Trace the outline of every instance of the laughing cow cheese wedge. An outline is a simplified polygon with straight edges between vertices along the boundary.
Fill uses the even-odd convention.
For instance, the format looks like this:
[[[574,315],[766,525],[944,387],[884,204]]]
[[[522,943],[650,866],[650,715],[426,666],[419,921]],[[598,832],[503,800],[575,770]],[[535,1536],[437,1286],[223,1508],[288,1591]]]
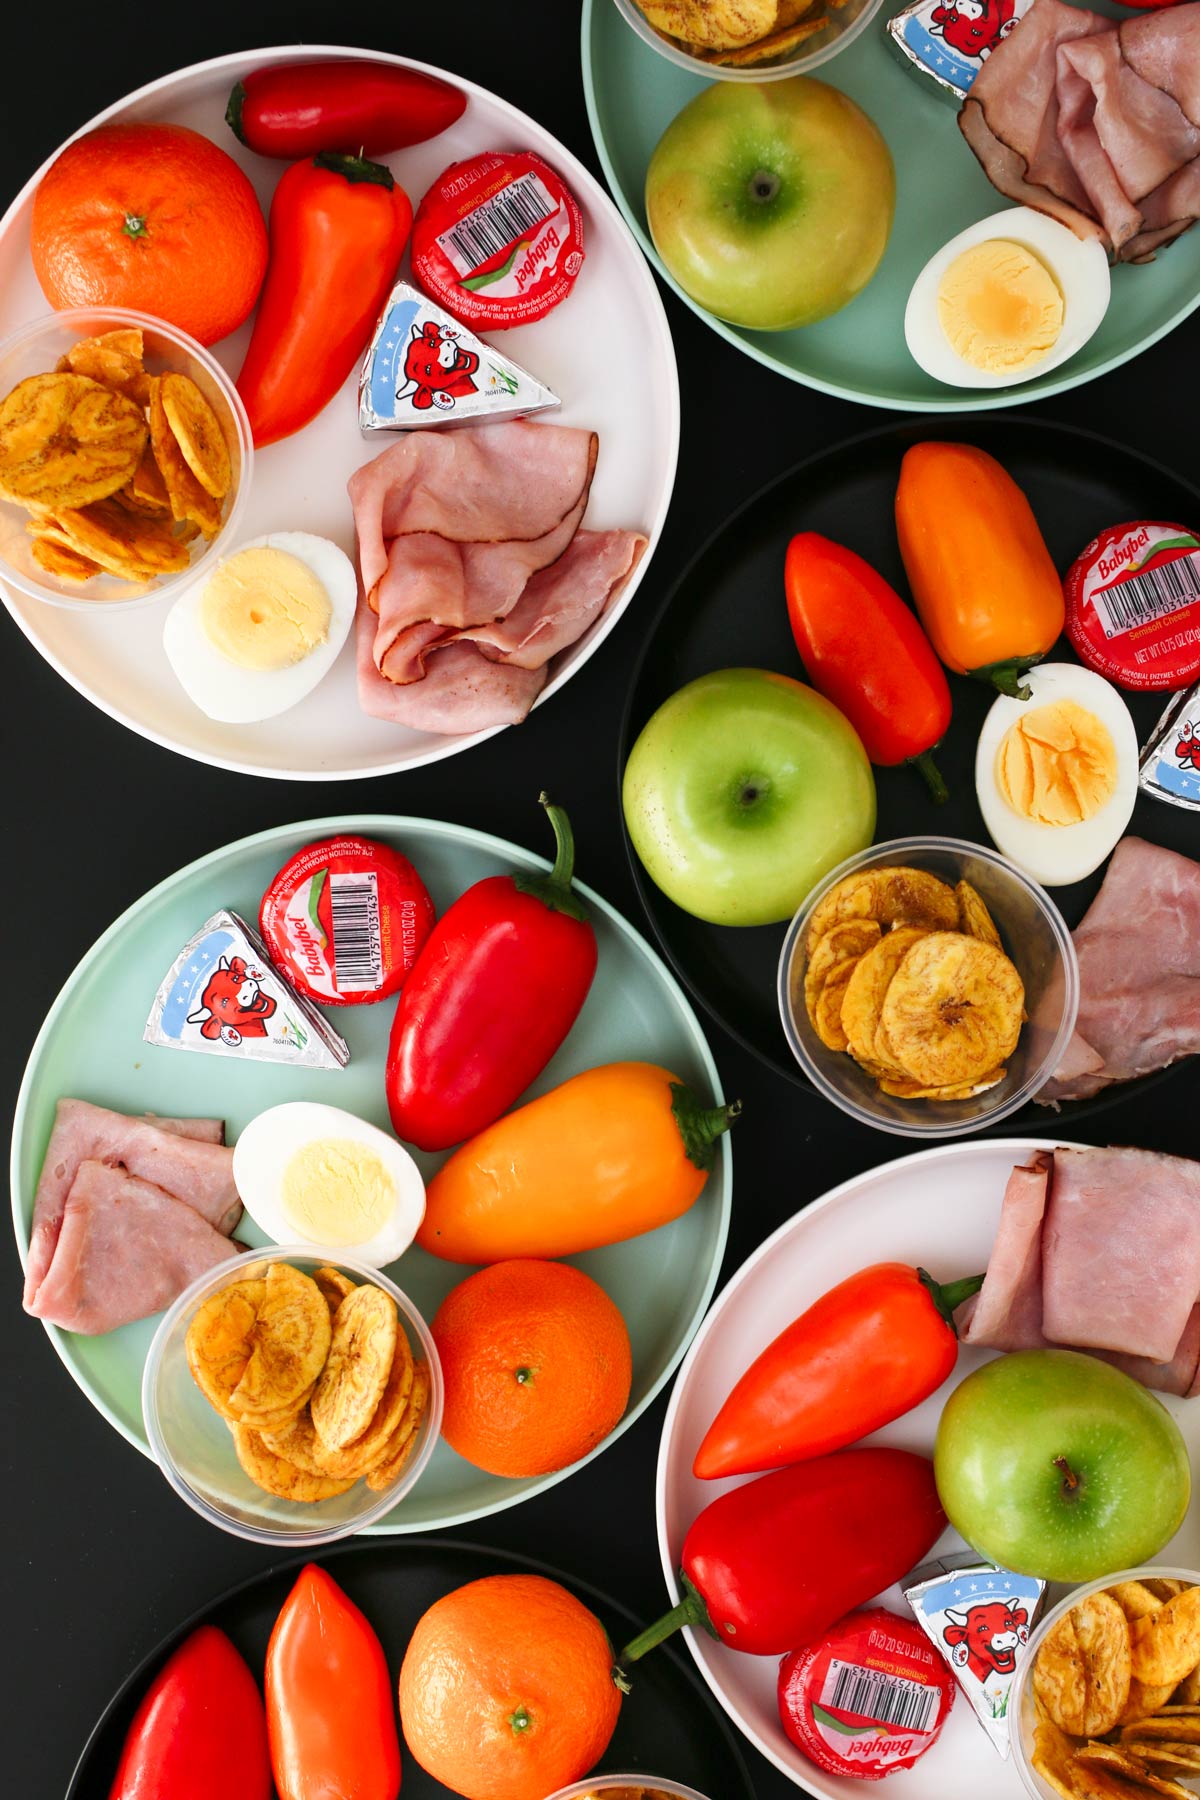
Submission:
[[[1012,1683],[1044,1601],[1046,1582],[967,1557],[940,1559],[917,1570],[904,1588],[905,1597],[923,1631],[951,1667],[975,1715],[1002,1758],[1009,1756],[1010,1742],[1006,1712]]]
[[[165,1048],[218,1054],[314,1069],[338,1069],[350,1062],[349,1048],[318,1011],[272,967],[261,939],[235,912],[223,910],[213,915],[182,949],[158,989],[143,1035],[145,1042]]]
[[[463,324],[403,280],[393,288],[367,352],[359,382],[359,421],[362,429],[410,430],[419,428],[444,427],[526,416],[560,406],[559,398],[531,374],[471,333]]]

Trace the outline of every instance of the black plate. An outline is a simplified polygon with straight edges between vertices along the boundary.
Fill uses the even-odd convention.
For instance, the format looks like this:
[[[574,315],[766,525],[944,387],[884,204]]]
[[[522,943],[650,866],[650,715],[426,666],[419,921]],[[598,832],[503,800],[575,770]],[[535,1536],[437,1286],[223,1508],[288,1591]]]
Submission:
[[[1200,526],[1200,491],[1150,459],[1090,432],[1022,417],[990,414],[968,422],[926,419],[896,423],[837,445],[785,473],[736,511],[697,554],[661,605],[635,670],[621,731],[618,780],[635,737],[658,706],[687,681],[725,666],[759,666],[801,677],[803,672],[787,621],[782,575],[786,547],[794,532],[812,528],[854,549],[903,593],[907,592],[892,516],[901,455],[912,442],[937,439],[974,443],[997,458],[1027,493],[1053,558],[1062,572],[1100,529],[1146,516]],[[634,852],[626,830],[626,845],[639,893],[665,955],[691,994],[736,1040],[786,1078],[809,1087],[786,1044],[776,1006],[776,970],[786,926],[734,928],[711,926],[679,909],[650,881]],[[929,832],[989,843],[973,788],[976,740],[994,695],[984,684],[951,676],[955,715],[937,758],[952,795],[940,808],[929,799],[919,775],[907,768],[875,770],[878,799],[876,841]],[[1183,810],[1140,795],[1128,831],[1189,855],[1197,850],[1195,817]],[[1052,892],[1070,927],[1077,925],[1103,879],[1103,867],[1085,881]],[[1162,1076],[1154,1075],[1066,1107],[1057,1121],[1098,1111]],[[1142,743],[1169,696],[1125,693]],[[1054,1122],[1054,1114],[1031,1104],[1001,1124],[1004,1131]],[[1065,638],[1047,660],[1077,660]]]
[[[381,1640],[394,1678],[419,1616],[436,1600],[466,1582],[494,1573],[535,1572],[559,1581],[596,1612],[616,1646],[628,1641],[646,1623],[600,1592],[530,1559],[472,1544],[420,1537],[383,1545],[350,1546],[318,1557],[371,1621]],[[676,1651],[662,1646],[639,1666],[601,1770],[651,1773],[691,1785],[719,1800],[754,1800],[753,1789],[737,1745],[718,1707]],[[245,1656],[260,1683],[270,1631],[300,1569],[309,1559],[301,1556],[228,1591],[182,1624],[125,1679],[94,1727],[75,1770],[65,1800],[108,1800],[123,1741],[137,1706],[153,1676],[176,1646],[202,1622],[223,1628]],[[449,1791],[425,1773],[402,1745],[404,1800],[443,1800]]]

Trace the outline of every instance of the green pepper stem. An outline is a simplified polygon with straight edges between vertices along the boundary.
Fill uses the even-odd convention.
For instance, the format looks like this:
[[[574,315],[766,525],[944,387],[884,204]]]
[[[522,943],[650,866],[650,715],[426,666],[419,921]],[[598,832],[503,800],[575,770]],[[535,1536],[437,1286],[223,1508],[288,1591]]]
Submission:
[[[681,1136],[686,1156],[693,1165],[705,1173],[710,1172],[714,1164],[716,1142],[741,1115],[743,1109],[741,1100],[713,1107],[705,1107],[693,1090],[682,1083],[672,1082],[670,1088],[672,1099],[672,1113]]]
[[[920,1267],[917,1271],[918,1278],[928,1293],[937,1311],[957,1337],[957,1329],[953,1315],[958,1306],[981,1289],[985,1278],[983,1274],[961,1279],[953,1283],[940,1284],[933,1279],[926,1270]]]
[[[949,794],[946,784],[932,756],[932,752],[928,750],[907,759],[911,766],[917,769],[924,779],[934,802],[940,805],[947,801]]]
[[[379,185],[390,191],[395,187],[394,177],[386,166],[360,156],[355,156],[340,152],[319,151],[312,158],[313,166],[339,175],[352,185],[363,183]]]
[[[512,878],[517,889],[538,899],[551,910],[564,914],[580,922],[587,922],[588,911],[573,889],[575,847],[573,831],[566,811],[552,802],[544,790],[538,797],[555,833],[556,851],[554,864],[549,874],[533,873],[519,873]]]
[[[245,143],[243,123],[243,113],[245,97],[245,89],[243,83],[239,82],[232,89],[225,115],[226,122],[241,142]]]
[[[986,682],[1008,697],[1026,701],[1031,698],[1032,690],[1022,678],[1028,670],[1041,661],[1046,652],[1038,652],[987,665],[968,671],[972,678]]]
[[[631,1641],[622,1652],[618,1661],[618,1669],[628,1662],[635,1662],[684,1626],[699,1626],[715,1635],[707,1608],[693,1586],[684,1579],[685,1596],[679,1603]]]

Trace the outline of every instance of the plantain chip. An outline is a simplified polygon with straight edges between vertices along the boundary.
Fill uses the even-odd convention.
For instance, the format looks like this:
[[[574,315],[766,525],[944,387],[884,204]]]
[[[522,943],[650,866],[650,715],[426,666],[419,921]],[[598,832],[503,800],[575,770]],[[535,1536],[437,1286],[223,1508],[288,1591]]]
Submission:
[[[850,1052],[860,1063],[872,1062],[895,1074],[904,1074],[898,1064],[891,1071],[876,1042],[885,997],[892,978],[907,952],[924,933],[918,926],[899,926],[880,938],[861,954],[849,978],[841,1008],[841,1022]]]
[[[30,553],[34,561],[46,572],[59,579],[83,583],[100,572],[100,565],[77,551],[46,534],[35,534]]]
[[[1181,1744],[1188,1744],[1200,1750],[1200,1718],[1194,1715],[1188,1716],[1172,1715],[1163,1708],[1153,1717],[1141,1720],[1122,1729],[1122,1741],[1129,1741],[1136,1738],[1171,1740]]]
[[[883,928],[904,924],[920,926],[929,932],[958,930],[958,904],[953,890],[943,881],[926,871],[901,864],[853,873],[834,886],[817,905],[809,925],[806,946],[811,957],[816,941],[834,925],[850,919],[873,919]]]
[[[143,337],[140,329],[122,329],[79,340],[67,353],[61,364],[75,373],[85,376],[122,395],[144,408],[149,400],[149,379],[143,365]]]
[[[1002,1064],[1016,1046],[1024,1016],[1024,988],[1018,971],[1002,950],[954,931],[936,931],[928,934],[910,948],[887,990],[881,1021],[895,1059],[923,1086],[941,1087],[975,1083]]]
[[[356,1284],[342,1272],[331,1267],[323,1267],[314,1271],[312,1278],[325,1298],[332,1321],[342,1300],[353,1291]]]
[[[692,48],[722,49],[753,43],[774,30],[778,11],[777,0],[637,0],[639,9],[654,29]]]
[[[790,25],[750,44],[737,49],[720,51],[701,51],[697,59],[711,65],[740,68],[768,62],[788,56],[810,37],[824,29],[830,22],[825,15],[819,14]]]
[[[243,1373],[227,1401],[236,1418],[251,1423],[297,1411],[308,1398],[330,1352],[331,1328],[326,1300],[310,1277],[286,1263],[269,1264],[253,1336],[251,1352]]]
[[[1127,1619],[1132,1622],[1159,1610],[1164,1603],[1163,1599],[1155,1595],[1147,1585],[1137,1579],[1116,1584],[1107,1590],[1121,1607]]]
[[[169,372],[161,378],[160,397],[163,411],[183,458],[199,485],[215,500],[222,501],[232,485],[232,471],[229,451],[221,424],[214,410],[195,382],[189,376]]]
[[[265,1280],[248,1279],[233,1282],[203,1301],[190,1322],[185,1339],[185,1352],[192,1377],[210,1404],[226,1419],[235,1418],[229,1407],[229,1397],[240,1382],[250,1358],[259,1305],[265,1291]]]
[[[81,507],[110,496],[130,478],[145,446],[147,427],[143,412],[133,402],[84,376],[72,373],[50,373],[21,380],[0,404],[0,497],[47,510]]]
[[[1128,1735],[1129,1747],[1144,1763],[1194,1777],[1200,1773],[1200,1746],[1163,1739],[1153,1740],[1143,1740],[1134,1732]]]
[[[1031,1762],[1033,1768],[1052,1789],[1066,1800],[1076,1800],[1076,1791],[1072,1778],[1074,1750],[1069,1738],[1052,1722],[1044,1718],[1036,1727]]]
[[[149,409],[150,440],[155,460],[163,480],[173,517],[178,521],[193,520],[206,536],[214,536],[220,527],[221,511],[219,502],[199,483],[188,464],[168,421],[162,398],[162,376],[151,377]]]
[[[1144,1796],[1146,1790],[1174,1797],[1174,1800],[1195,1800],[1195,1796],[1177,1783],[1152,1772],[1144,1761],[1127,1745],[1090,1742],[1074,1750],[1075,1761],[1084,1765],[1085,1772],[1083,1785],[1075,1790],[1085,1795],[1093,1792],[1100,1795],[1138,1793]],[[1125,1776],[1136,1785],[1134,1789],[1128,1789],[1122,1780],[1119,1788],[1112,1788],[1102,1783],[1096,1788],[1087,1778],[1096,1768],[1120,1778]]]
[[[1154,1577],[1144,1577],[1141,1584],[1160,1599],[1165,1601],[1186,1590],[1189,1584],[1178,1578]]]
[[[1200,1665],[1188,1673],[1173,1691],[1171,1698],[1175,1701],[1187,1704],[1195,1704],[1200,1702]]]
[[[279,1455],[269,1447],[260,1433],[245,1426],[234,1425],[232,1431],[235,1449],[239,1463],[252,1482],[265,1492],[282,1499],[310,1503],[334,1497],[347,1491],[354,1482],[304,1470]]]
[[[414,1364],[410,1344],[401,1328],[397,1333],[396,1348],[384,1391],[365,1431],[342,1448],[334,1449],[326,1445],[317,1433],[315,1440],[315,1454],[320,1467],[335,1476],[357,1478],[370,1472],[389,1452],[391,1439],[405,1417],[414,1379]]]
[[[136,510],[151,514],[171,516],[171,503],[151,446],[148,442],[138,465],[130,479],[118,492],[117,497]]]
[[[83,509],[60,509],[57,515],[58,530],[68,539],[70,546],[110,572],[136,580],[151,579],[161,573],[179,572],[189,566],[189,551],[161,519],[129,512],[113,499],[96,502]]]
[[[1103,1591],[1087,1596],[1060,1618],[1041,1644],[1033,1669],[1034,1691],[1050,1720],[1061,1730],[1084,1739],[1101,1737],[1114,1728],[1127,1703],[1132,1675],[1131,1628],[1118,1602]]]
[[[390,1296],[371,1284],[362,1284],[342,1301],[334,1318],[327,1358],[312,1396],[311,1413],[318,1437],[332,1450],[342,1449],[365,1432],[383,1395],[393,1363],[400,1329],[395,1305]]]
[[[405,1412],[390,1438],[381,1457],[367,1476],[367,1486],[374,1491],[384,1491],[395,1483],[419,1442],[421,1421],[427,1409],[431,1388],[428,1366],[422,1361],[414,1365],[412,1384]]]
[[[1154,1715],[1170,1700],[1173,1691],[1170,1685],[1148,1686],[1133,1676],[1130,1685],[1129,1697],[1117,1723],[1118,1727],[1124,1727]]]
[[[1200,1587],[1191,1587],[1169,1601],[1156,1612],[1132,1625],[1132,1673],[1148,1685],[1176,1684],[1192,1672],[1200,1661]],[[1196,1742],[1200,1742],[1200,1719],[1198,1717]]]
[[[998,949],[1003,949],[1002,940],[985,903],[975,888],[965,880],[960,880],[954,889],[958,911],[958,926],[963,933],[990,944]]]
[[[906,1099],[926,1099],[949,1101],[972,1098],[999,1084],[1007,1074],[1007,1068],[1002,1066],[991,1071],[974,1081],[938,1086],[925,1086],[912,1079],[899,1078],[886,1072],[878,1079],[881,1090],[895,1097]]]

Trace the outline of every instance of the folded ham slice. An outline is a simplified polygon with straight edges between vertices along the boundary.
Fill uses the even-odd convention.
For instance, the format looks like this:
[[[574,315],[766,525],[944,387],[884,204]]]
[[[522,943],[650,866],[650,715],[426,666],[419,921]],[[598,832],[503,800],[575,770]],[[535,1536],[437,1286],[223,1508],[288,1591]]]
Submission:
[[[1043,1104],[1089,1097],[1112,1083],[1138,1077],[1200,1051],[1200,863],[1132,836],[1118,843],[1099,893],[1073,936],[1079,964],[1081,994],[1075,1034],[1063,1062],[1035,1097]]]
[[[1097,236],[1120,261],[1143,261],[1200,215],[1200,183],[1192,166],[1200,151],[1200,4],[1177,6],[1120,23],[1059,0],[1035,0],[1019,27],[1001,42],[981,69],[959,114],[960,128],[993,184],[1006,196],[1052,215],[1083,237]]]
[[[163,1310],[199,1275],[240,1253],[241,1247],[210,1225],[199,1212],[156,1185],[101,1162],[87,1159],[80,1162],[66,1198],[54,1258],[28,1309],[44,1321],[73,1332],[95,1335]]]
[[[442,434],[409,433],[353,475],[348,486],[356,521],[363,592],[357,620],[359,702],[368,714],[429,731],[459,733],[517,721],[525,716],[545,681],[545,665],[552,656],[578,639],[627,582],[646,546],[645,537],[628,531],[582,532],[599,444],[594,432],[519,421]]]
[[[1066,1346],[1098,1356],[1150,1388],[1184,1397],[1200,1390],[1200,1162],[1138,1150],[1058,1148],[1012,1170],[982,1289],[956,1311],[956,1326],[965,1345],[1007,1351]]]
[[[74,1098],[59,1101],[34,1201],[23,1301],[29,1312],[55,1258],[69,1192],[81,1163],[87,1159],[122,1168],[178,1198],[221,1234],[231,1234],[243,1211],[232,1177],[232,1152],[213,1136],[224,1129],[219,1122],[129,1117]]]
[[[1055,1150],[1052,1195],[1042,1238],[1043,1330],[1048,1341],[1080,1347],[1094,1346],[1166,1363],[1172,1360],[1200,1291],[1200,1163],[1137,1149]]]

